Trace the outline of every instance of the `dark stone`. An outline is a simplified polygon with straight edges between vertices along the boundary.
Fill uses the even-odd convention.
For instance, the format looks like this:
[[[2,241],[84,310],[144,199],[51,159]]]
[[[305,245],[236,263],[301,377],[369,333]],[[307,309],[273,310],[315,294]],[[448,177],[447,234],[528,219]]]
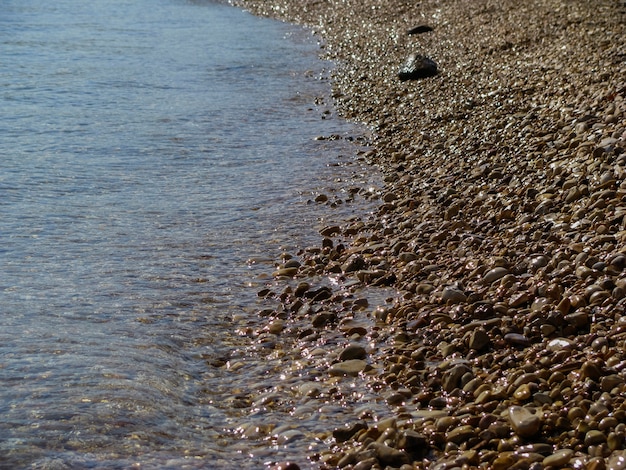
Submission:
[[[426,25],[420,25],[410,29],[407,33],[410,35],[421,34],[433,31],[433,27]]]
[[[314,316],[312,320],[312,325],[316,328],[320,328],[336,320],[336,314],[329,312],[321,312]]]
[[[301,297],[312,287],[306,282],[301,282],[296,288],[293,294],[297,297]]]
[[[337,235],[342,232],[341,231],[341,227],[340,227],[336,225],[334,226],[330,226],[324,227],[321,231],[320,229],[320,234],[325,237],[329,237]]]
[[[314,301],[320,301],[328,299],[332,296],[332,291],[329,287],[325,286],[314,290],[310,290],[304,293],[303,296]]]
[[[359,345],[353,344],[354,345],[349,345],[345,348],[344,348],[340,354],[339,359],[342,361],[353,359],[365,359],[367,356],[366,349]]]
[[[348,425],[342,428],[336,428],[333,432],[333,436],[338,443],[347,441],[355,435],[359,431],[367,428],[367,424],[361,421],[362,422],[357,422],[348,427]]]
[[[435,76],[438,72],[437,65],[431,58],[417,54],[411,54],[398,73],[398,76],[401,81],[411,80],[425,78]]]
[[[348,259],[341,267],[342,267],[343,272],[347,273],[356,271],[364,269],[366,267],[366,263],[363,257],[359,255],[351,255]]]
[[[385,466],[397,467],[401,467],[402,465],[409,464],[410,460],[409,456],[404,452],[386,445],[374,442],[372,445],[380,462]]]
[[[428,449],[428,442],[427,438],[423,435],[413,430],[406,430],[400,437],[398,444],[400,448],[412,454],[426,455]]]
[[[295,463],[291,462],[281,462],[275,464],[270,467],[270,470],[300,470],[300,466]]]
[[[531,345],[530,340],[525,336],[521,334],[515,333],[509,333],[504,336],[504,340],[509,344],[515,346],[519,346],[526,347]]]

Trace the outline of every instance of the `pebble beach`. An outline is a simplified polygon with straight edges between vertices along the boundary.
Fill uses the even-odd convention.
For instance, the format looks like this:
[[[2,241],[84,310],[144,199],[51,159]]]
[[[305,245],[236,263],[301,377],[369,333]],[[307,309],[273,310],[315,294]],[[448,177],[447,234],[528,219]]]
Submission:
[[[245,409],[265,398],[282,410],[336,406],[351,410],[341,426],[316,433],[322,449],[273,464],[275,469],[296,469],[307,462],[324,469],[621,469],[626,468],[626,3],[622,0],[441,1],[363,0],[240,0],[234,3],[254,13],[308,26],[320,37],[322,57],[334,61],[333,100],[342,117],[365,124],[372,131],[372,144],[359,156],[383,173],[383,189],[350,188],[351,196],[378,200],[375,211],[321,227],[319,245],[280,255],[271,283],[257,292],[269,307],[259,313],[262,325],[241,332],[279,362],[291,359],[289,393],[276,392],[260,398],[233,397],[233,406]],[[398,75],[411,56],[425,58],[434,71],[413,77]],[[378,289],[387,300],[372,310],[373,300],[360,293]],[[287,443],[292,428],[274,434]],[[329,205],[333,198],[321,194],[316,203]],[[263,437],[257,426],[255,432],[241,431],[250,437]]]

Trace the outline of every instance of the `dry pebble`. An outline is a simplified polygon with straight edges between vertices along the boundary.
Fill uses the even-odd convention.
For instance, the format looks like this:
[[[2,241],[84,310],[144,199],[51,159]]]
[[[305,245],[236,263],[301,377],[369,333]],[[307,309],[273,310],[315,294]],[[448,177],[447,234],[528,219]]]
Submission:
[[[626,7],[615,0],[592,2],[556,0],[523,2],[480,0],[469,2],[352,0],[302,3],[296,0],[238,0],[255,13],[306,24],[322,37],[324,56],[339,63],[333,77],[333,96],[343,116],[365,123],[372,129],[371,147],[358,158],[380,168],[386,185],[382,190],[343,188],[342,199],[362,193],[379,204],[374,214],[356,214],[349,220],[320,221],[320,244],[279,255],[272,280],[259,291],[259,302],[271,305],[259,313],[263,326],[243,329],[259,353],[293,365],[291,389],[241,397],[235,402],[329,416],[347,412],[347,432],[329,429],[315,438],[329,448],[308,457],[313,467],[365,469],[540,468],[626,468],[626,379],[626,67],[625,63]],[[406,82],[397,74],[408,59],[413,66],[431,58],[437,71]],[[293,445],[307,438],[287,429],[275,437]],[[234,373],[245,367],[245,360],[234,358],[223,365]],[[321,204],[335,199],[329,189],[315,197]],[[246,437],[263,439],[266,433],[246,428]]]

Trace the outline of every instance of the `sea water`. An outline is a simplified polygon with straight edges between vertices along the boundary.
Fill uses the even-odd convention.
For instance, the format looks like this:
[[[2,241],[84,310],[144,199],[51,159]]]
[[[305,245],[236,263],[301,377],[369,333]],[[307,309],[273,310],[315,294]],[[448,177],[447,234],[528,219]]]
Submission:
[[[0,10],[0,415],[0,468],[224,468],[261,466],[251,453],[231,450],[227,431],[230,409],[219,404],[230,388],[228,373],[208,366],[207,359],[221,350],[232,335],[232,317],[255,316],[256,287],[284,246],[300,246],[315,239],[321,209],[306,202],[335,183],[340,167],[328,165],[356,151],[348,139],[316,139],[320,136],[356,137],[363,130],[333,117],[334,110],[323,103],[329,87],[316,39],[300,28],[250,15],[228,5],[198,0],[54,0],[5,0]]]

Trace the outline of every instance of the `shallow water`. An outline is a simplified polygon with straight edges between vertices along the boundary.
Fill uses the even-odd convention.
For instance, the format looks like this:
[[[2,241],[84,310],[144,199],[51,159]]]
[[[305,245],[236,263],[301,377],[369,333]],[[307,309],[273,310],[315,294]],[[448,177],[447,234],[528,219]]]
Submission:
[[[127,468],[138,463],[143,468],[228,468],[234,465],[255,468],[265,459],[232,447],[232,410],[222,401],[237,387],[229,373],[206,364],[209,359],[243,344],[234,335],[233,318],[254,322],[257,290],[280,251],[314,242],[321,217],[341,217],[323,206],[306,203],[317,191],[346,184],[336,178],[367,184],[370,176],[350,158],[360,149],[350,140],[364,130],[337,119],[320,100],[328,94],[325,65],[317,60],[318,46],[309,34],[293,26],[254,17],[226,5],[204,1],[152,0],[98,2],[21,0],[4,2],[0,23],[0,97],[3,111],[0,126],[0,375],[0,468]],[[240,383],[258,382],[262,361],[236,375]],[[315,136],[332,134],[351,138],[316,141]]]

